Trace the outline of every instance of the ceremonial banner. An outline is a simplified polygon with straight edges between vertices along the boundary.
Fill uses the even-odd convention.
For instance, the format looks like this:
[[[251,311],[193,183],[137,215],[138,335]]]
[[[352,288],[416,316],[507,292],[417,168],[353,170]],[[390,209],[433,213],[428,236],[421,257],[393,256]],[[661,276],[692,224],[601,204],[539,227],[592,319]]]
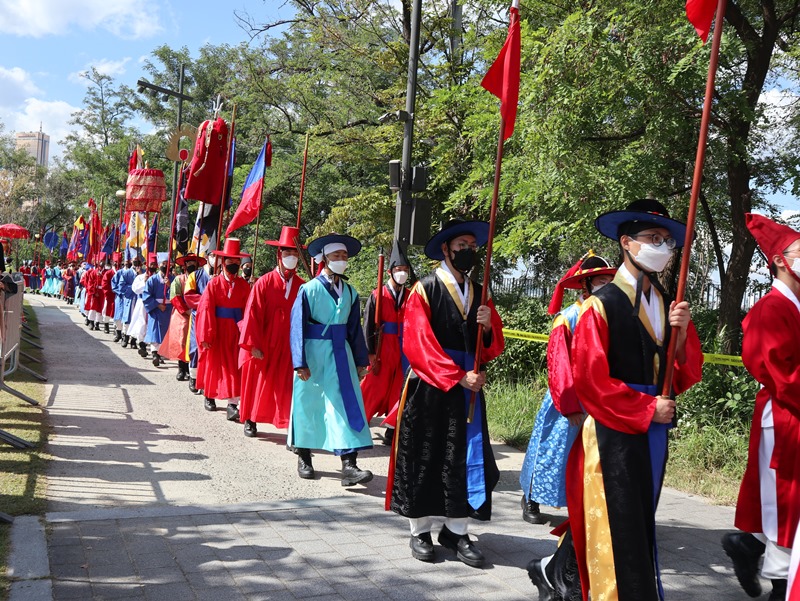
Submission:
[[[226,230],[227,237],[231,232],[250,223],[255,220],[261,208],[261,203],[267,159],[267,155],[271,153],[271,143],[266,141],[246,180],[242,193],[242,200]]]
[[[517,111],[520,81],[521,43],[518,0],[515,0],[510,10],[511,14],[509,29],[506,40],[497,58],[488,71],[481,82],[481,86],[501,100],[501,114],[505,122],[503,140],[508,139],[513,134]]]
[[[717,0],[686,0],[685,8],[687,17],[704,43],[706,43],[710,32],[713,19],[717,4]]]

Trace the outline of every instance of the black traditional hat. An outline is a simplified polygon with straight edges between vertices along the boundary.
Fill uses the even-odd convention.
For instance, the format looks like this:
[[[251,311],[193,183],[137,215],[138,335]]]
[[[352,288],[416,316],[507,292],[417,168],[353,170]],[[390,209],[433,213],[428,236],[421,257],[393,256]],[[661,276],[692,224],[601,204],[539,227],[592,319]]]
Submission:
[[[667,210],[659,201],[652,199],[639,199],[629,204],[625,210],[612,211],[604,213],[596,218],[595,225],[599,232],[610,239],[617,240],[623,235],[631,235],[648,228],[659,227],[667,229],[675,240],[677,247],[682,247],[684,243],[686,234],[686,224],[671,218]]]
[[[343,244],[346,248],[350,259],[359,253],[362,247],[361,242],[351,236],[332,233],[313,240],[308,246],[308,252],[319,263],[324,257],[323,252],[326,245],[333,244]]]
[[[388,266],[387,268],[390,269],[397,266],[406,266],[411,267],[411,265],[398,241],[395,238],[393,245]]]
[[[425,249],[425,254],[430,258],[436,260],[444,260],[444,255],[441,249],[441,245],[459,236],[466,234],[471,234],[476,237],[476,245],[481,246],[487,243],[489,234],[489,222],[476,220],[467,221],[460,219],[453,219],[444,224],[439,232],[433,235],[426,244]]]

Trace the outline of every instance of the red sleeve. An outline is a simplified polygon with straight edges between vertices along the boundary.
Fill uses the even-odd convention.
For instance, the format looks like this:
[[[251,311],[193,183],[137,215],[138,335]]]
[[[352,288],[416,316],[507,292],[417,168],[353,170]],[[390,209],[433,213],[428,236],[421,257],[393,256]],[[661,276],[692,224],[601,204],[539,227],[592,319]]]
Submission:
[[[491,324],[492,322],[491,342],[488,346],[484,344],[481,354],[481,363],[484,364],[498,357],[504,351],[504,338],[502,330],[503,326],[502,321],[496,309],[492,299],[489,299],[487,305],[491,311]]]
[[[171,297],[170,302],[175,309],[182,315],[188,312],[189,309],[184,300],[183,296],[174,296],[176,297]]]
[[[457,366],[454,362],[445,352],[434,335],[430,324],[431,318],[430,308],[421,283],[417,283],[406,301],[404,319],[404,333],[403,350],[413,371],[425,382],[441,390],[449,391],[465,376],[466,372]]]
[[[576,327],[572,344],[572,365],[575,389],[586,412],[599,422],[605,426],[624,433],[635,434],[645,433],[649,428],[656,406],[655,397],[634,390],[618,379],[611,377],[607,358],[608,340],[608,328],[602,304],[593,296],[585,301],[581,316]]]
[[[684,392],[702,379],[702,369],[704,358],[699,338],[694,324],[690,322],[684,346],[685,356],[685,360],[682,364],[675,360],[673,367],[673,389],[676,395]]]
[[[213,279],[205,289],[201,297],[197,309],[196,334],[198,346],[205,342],[210,344],[214,343],[216,327],[216,319],[215,314],[216,304],[214,296],[215,287]]]
[[[254,285],[244,311],[239,342],[239,346],[248,352],[255,348],[263,352],[266,350],[266,341],[265,320],[267,316],[265,302],[269,287],[266,278],[261,278]]]
[[[555,319],[548,343],[547,351],[548,383],[553,403],[557,410],[564,415],[568,415],[583,412],[575,390],[570,353],[572,334],[568,321],[560,315]]]
[[[745,319],[742,356],[744,365],[757,381],[769,391],[773,402],[783,407],[800,419],[800,353],[798,349],[798,328],[795,315],[796,309],[791,302],[782,303],[778,298],[765,297],[750,312]]]

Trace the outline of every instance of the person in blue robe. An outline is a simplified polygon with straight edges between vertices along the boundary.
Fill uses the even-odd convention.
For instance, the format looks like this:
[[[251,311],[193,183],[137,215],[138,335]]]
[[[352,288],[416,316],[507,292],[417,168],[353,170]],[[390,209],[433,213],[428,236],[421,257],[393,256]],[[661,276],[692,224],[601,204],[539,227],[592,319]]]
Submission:
[[[158,353],[162,340],[168,329],[172,307],[169,301],[169,286],[173,277],[167,275],[167,261],[162,261],[157,270],[147,281],[142,296],[142,301],[148,316],[147,327],[144,342],[150,345],[153,363],[156,367],[163,361]]]
[[[309,252],[323,267],[320,275],[301,286],[291,312],[290,344],[295,372],[289,430],[289,445],[295,448],[298,456],[298,475],[305,479],[313,479],[315,474],[311,459],[311,449],[325,449],[342,458],[342,487],[372,481],[372,472],[358,468],[356,462],[358,450],[372,448],[372,441],[359,384],[369,365],[369,358],[361,324],[359,298],[355,289],[345,281],[343,276],[349,258],[355,256],[361,249],[361,243],[349,236],[331,234],[314,240],[309,246]]]

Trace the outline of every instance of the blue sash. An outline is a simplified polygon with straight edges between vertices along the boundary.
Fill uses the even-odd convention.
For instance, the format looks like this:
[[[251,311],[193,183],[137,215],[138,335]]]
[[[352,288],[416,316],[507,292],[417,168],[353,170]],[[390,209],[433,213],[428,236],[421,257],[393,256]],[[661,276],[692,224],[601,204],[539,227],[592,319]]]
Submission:
[[[309,339],[331,340],[334,359],[344,407],[348,422],[352,429],[359,432],[363,429],[365,423],[352,382],[348,357],[346,350],[347,338],[347,324],[328,324],[328,325],[308,323],[305,327],[304,336]]]
[[[382,323],[382,332],[385,334],[396,335],[400,334],[401,326],[398,322],[384,321]]]
[[[668,441],[667,436],[668,430],[672,428],[672,423],[664,424],[652,422],[648,429],[648,437],[653,485],[653,509],[655,514],[663,480]],[[664,591],[661,579],[658,558],[658,547],[656,541],[656,533],[653,531],[654,549],[654,561],[659,595],[660,599],[664,600]],[[656,385],[645,385],[626,383],[627,386],[641,393],[657,396],[659,392]]]
[[[215,307],[215,316],[218,318],[234,319],[237,323],[242,320],[243,316],[243,312],[241,308]]]
[[[468,504],[477,511],[486,501],[482,427],[483,419],[482,412],[481,393],[479,392],[476,397],[474,417],[472,423],[467,423],[467,454],[466,458],[467,470],[467,488]],[[443,349],[457,365],[466,371],[474,370],[475,354],[463,351],[448,349]],[[468,415],[471,391],[462,387],[464,394],[466,411]]]

